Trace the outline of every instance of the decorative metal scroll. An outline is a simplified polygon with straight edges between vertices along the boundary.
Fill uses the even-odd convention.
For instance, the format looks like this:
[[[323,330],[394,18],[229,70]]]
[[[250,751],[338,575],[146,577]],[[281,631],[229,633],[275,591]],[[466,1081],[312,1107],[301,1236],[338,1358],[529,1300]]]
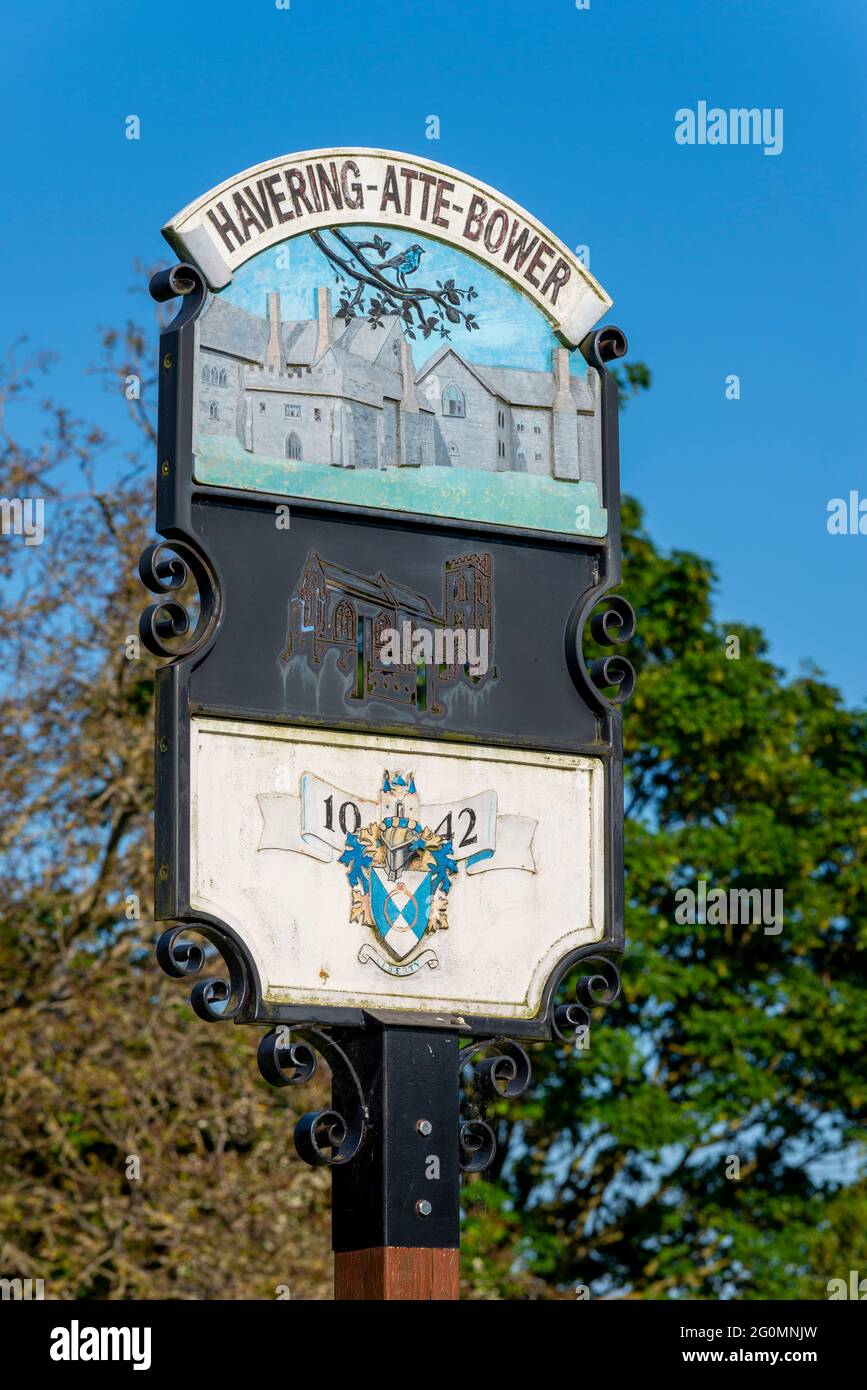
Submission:
[[[258,1065],[263,1078],[274,1086],[301,1085],[311,1081],[317,1066],[317,1052],[325,1059],[333,1074],[339,1070],[343,1079],[351,1083],[345,1090],[352,1095],[353,1105],[345,1115],[331,1109],[306,1113],[295,1125],[294,1140],[299,1157],[312,1166],[335,1166],[346,1163],[355,1157],[364,1139],[367,1110],[361,1084],[356,1071],[346,1053],[329,1033],[309,1025],[292,1026],[279,1026],[263,1036],[258,1049]]]
[[[248,995],[248,978],[243,958],[228,938],[207,923],[195,922],[175,926],[164,932],[159,939],[156,950],[158,963],[166,974],[177,979],[194,977],[202,970],[208,958],[205,947],[199,942],[179,939],[187,932],[193,931],[206,938],[219,954],[228,974],[228,980],[216,976],[197,982],[191,993],[190,1000],[191,1006],[198,1017],[207,1022],[225,1022],[233,1020],[241,1009]]]
[[[635,613],[628,601],[620,595],[607,594],[601,601],[604,606],[593,613],[590,623],[592,638],[599,646],[608,647],[629,641],[635,634]],[[615,693],[606,696],[612,703],[621,704],[628,700],[634,692],[635,682],[635,671],[630,662],[621,654],[616,654],[594,660],[590,668],[590,677],[596,687],[603,693],[610,687],[615,687]]]
[[[212,569],[196,549],[184,540],[160,541],[146,548],[139,561],[139,572],[142,582],[152,593],[166,596],[181,593],[192,577],[198,591],[199,613],[195,627],[187,643],[179,641],[190,631],[189,613],[175,598],[165,597],[145,610],[140,617],[139,630],[143,645],[155,656],[174,659],[190,656],[203,647],[213,633],[220,614],[219,590]]]
[[[592,973],[581,973],[576,985],[575,998],[572,1002],[556,1005],[553,1012],[552,1029],[555,1036],[565,1042],[577,1041],[579,1035],[577,1030],[589,1028],[593,1008],[608,1007],[616,1001],[621,991],[621,980],[616,964],[608,956],[586,956],[579,964],[579,969],[584,972],[586,967],[593,966]]]
[[[528,1054],[516,1041],[504,1038],[493,1038],[474,1042],[461,1049],[460,1060],[462,1069],[468,1065],[472,1066],[472,1095],[469,1117],[460,1123],[459,1138],[462,1156],[461,1166],[464,1171],[481,1172],[489,1167],[497,1152],[497,1142],[493,1129],[483,1117],[489,1100],[514,1099],[526,1092],[532,1078],[532,1068]],[[494,1056],[479,1056],[494,1049]]]

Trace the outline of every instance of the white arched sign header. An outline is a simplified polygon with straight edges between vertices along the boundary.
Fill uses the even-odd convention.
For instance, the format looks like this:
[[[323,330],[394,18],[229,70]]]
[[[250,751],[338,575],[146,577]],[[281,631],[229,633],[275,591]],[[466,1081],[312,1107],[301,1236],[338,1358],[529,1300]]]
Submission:
[[[228,285],[235,270],[258,253],[292,237],[336,225],[375,224],[410,229],[456,247],[507,278],[543,312],[564,344],[576,347],[613,302],[579,259],[538,221],[498,191],[447,166],[396,152],[356,149],[332,149],[288,155],[247,169],[194,201],[168,222],[162,233],[180,256],[197,264],[214,291]]]

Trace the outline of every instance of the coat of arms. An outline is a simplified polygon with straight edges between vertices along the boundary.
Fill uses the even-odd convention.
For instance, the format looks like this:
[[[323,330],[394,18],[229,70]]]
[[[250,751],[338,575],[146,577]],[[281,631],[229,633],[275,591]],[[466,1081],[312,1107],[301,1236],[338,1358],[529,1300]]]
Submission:
[[[346,867],[351,893],[350,921],[375,929],[378,941],[399,966],[392,966],[370,948],[362,948],[362,959],[372,959],[389,973],[413,973],[425,962],[433,969],[438,962],[432,950],[400,967],[420,945],[426,934],[448,928],[448,893],[459,866],[453,856],[452,840],[433,831],[419,820],[420,804],[413,773],[385,771],[379,797],[379,819],[346,835],[345,850],[338,861]]]
[[[384,771],[377,800],[340,787],[309,771],[300,775],[298,797],[281,793],[262,793],[258,798],[264,821],[260,850],[283,849],[303,854],[325,865],[337,860],[346,870],[350,891],[348,925],[363,927],[374,935],[356,953],[360,964],[372,963],[393,977],[413,976],[425,965],[434,970],[441,963],[429,944],[434,934],[449,927],[449,895],[461,867],[469,877],[497,870],[536,873],[532,844],[537,822],[529,816],[499,812],[497,793],[491,788],[434,803],[422,804],[413,772]]]

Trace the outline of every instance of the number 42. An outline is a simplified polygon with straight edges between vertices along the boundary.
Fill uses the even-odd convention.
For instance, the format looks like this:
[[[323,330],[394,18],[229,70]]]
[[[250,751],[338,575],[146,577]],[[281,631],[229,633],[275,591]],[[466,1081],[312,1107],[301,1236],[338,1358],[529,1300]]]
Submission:
[[[458,813],[458,818],[467,817],[468,822],[462,838],[458,841],[458,848],[468,847],[478,842],[478,836],[472,834],[476,824],[476,813],[471,807],[463,807]],[[447,840],[454,840],[452,811],[450,811],[436,828],[435,833],[442,836]]]

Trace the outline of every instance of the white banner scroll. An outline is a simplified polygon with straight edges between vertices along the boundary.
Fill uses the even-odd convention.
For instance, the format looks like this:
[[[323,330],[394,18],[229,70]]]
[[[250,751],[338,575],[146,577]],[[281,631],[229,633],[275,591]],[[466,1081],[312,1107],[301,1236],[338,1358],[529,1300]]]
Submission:
[[[257,799],[264,818],[264,828],[258,849],[276,848],[306,854],[322,862],[332,862],[336,852],[344,849],[347,834],[377,820],[379,815],[378,803],[348,793],[306,772],[300,779],[300,797],[282,794],[259,795]]]
[[[474,855],[467,861],[466,872],[471,875],[502,868],[513,868],[535,873],[535,862],[533,856],[533,839],[538,822],[531,818],[517,815],[503,815],[496,818],[496,842],[493,852],[493,858],[476,860]]]
[[[379,804],[343,790],[307,772],[300,778],[299,797],[280,793],[257,795],[264,822],[259,850],[278,849],[304,854],[326,864],[345,848],[346,835],[380,819]],[[532,818],[515,815],[497,815],[497,792],[490,790],[449,802],[420,806],[418,818],[422,825],[452,842],[452,856],[457,862],[465,861],[468,875],[507,867],[535,873],[532,844],[537,822]]]

